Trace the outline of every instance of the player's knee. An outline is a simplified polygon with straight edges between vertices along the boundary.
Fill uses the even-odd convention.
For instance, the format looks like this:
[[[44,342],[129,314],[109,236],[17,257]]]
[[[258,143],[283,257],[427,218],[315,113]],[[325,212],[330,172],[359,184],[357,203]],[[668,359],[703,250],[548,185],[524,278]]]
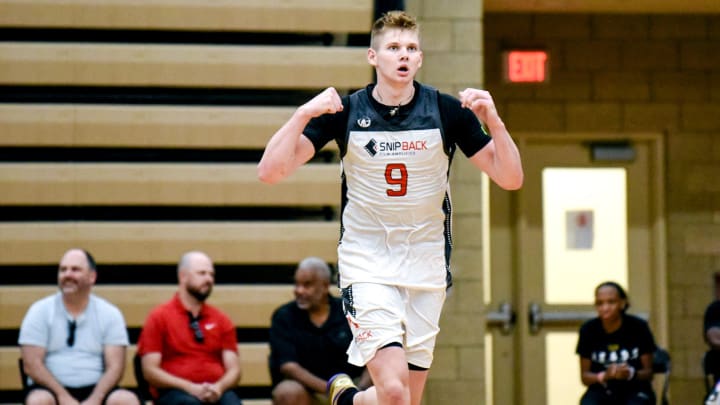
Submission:
[[[399,403],[404,403],[409,399],[410,395],[409,386],[400,379],[388,379],[380,384],[376,384],[376,388],[379,396],[383,398],[385,402],[394,404]]]
[[[48,391],[44,389],[33,389],[28,395],[25,400],[25,404],[30,405],[55,405],[56,403],[54,396]]]

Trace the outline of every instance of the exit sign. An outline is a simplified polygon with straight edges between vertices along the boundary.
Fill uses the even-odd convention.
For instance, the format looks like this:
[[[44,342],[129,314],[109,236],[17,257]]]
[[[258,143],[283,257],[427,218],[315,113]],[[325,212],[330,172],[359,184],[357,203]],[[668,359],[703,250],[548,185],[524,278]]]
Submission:
[[[547,51],[543,50],[511,50],[503,53],[504,76],[507,81],[513,83],[540,83],[548,81],[548,68],[549,60]]]

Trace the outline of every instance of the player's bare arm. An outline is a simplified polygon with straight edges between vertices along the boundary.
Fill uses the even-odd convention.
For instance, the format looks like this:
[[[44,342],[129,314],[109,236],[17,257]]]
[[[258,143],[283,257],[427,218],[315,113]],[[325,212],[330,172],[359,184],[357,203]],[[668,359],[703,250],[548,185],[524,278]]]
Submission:
[[[335,88],[329,87],[309,101],[298,108],[290,119],[272,136],[258,165],[257,171],[259,179],[266,183],[274,184],[286,178],[311,158],[315,152],[313,144],[302,133],[305,127],[312,118],[325,114],[333,114],[343,110],[341,98]]]
[[[474,165],[487,173],[489,177],[501,187],[510,190],[518,189],[522,186],[524,176],[519,152],[497,111],[492,97],[488,91],[469,88],[459,92],[461,105],[471,110],[482,123],[484,123],[493,139],[489,144],[469,159]]]

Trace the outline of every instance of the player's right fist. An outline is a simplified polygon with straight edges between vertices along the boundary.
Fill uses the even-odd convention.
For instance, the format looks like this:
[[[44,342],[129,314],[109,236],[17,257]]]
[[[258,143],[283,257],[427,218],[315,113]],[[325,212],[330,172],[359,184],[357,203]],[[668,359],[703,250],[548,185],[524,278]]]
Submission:
[[[332,87],[329,87],[317,95],[309,101],[300,107],[305,113],[311,117],[316,117],[325,114],[333,114],[342,111],[343,107],[341,99],[336,89]]]

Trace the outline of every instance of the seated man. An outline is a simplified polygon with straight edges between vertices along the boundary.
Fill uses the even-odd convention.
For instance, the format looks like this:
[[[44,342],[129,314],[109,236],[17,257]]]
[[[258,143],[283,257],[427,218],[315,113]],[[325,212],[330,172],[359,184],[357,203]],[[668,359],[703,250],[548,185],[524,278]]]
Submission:
[[[270,333],[270,369],[273,382],[273,404],[278,405],[308,405],[314,403],[328,403],[325,396],[327,381],[334,373],[343,372],[358,379],[358,385],[364,388],[370,385],[369,374],[362,368],[351,365],[347,362],[346,351],[352,338],[348,323],[343,313],[341,299],[329,295],[330,269],[322,259],[311,257],[301,261],[295,273],[294,301],[285,304],[276,310],[272,317]]]
[[[146,320],[138,342],[138,352],[141,357],[143,375],[151,387],[157,405],[210,403],[226,405],[242,404],[233,389],[237,386],[241,374],[235,329],[230,318],[216,308],[204,302],[211,293],[214,283],[215,270],[211,259],[203,252],[188,252],[183,255],[178,265],[179,290],[171,300],[153,309]]]
[[[129,344],[126,325],[121,311],[109,302],[90,293],[97,278],[96,264],[92,256],[82,249],[71,249],[64,254],[59,265],[58,278],[59,292],[35,302],[28,311],[22,323],[19,336],[24,371],[30,379],[25,404],[77,404],[81,402],[96,404],[140,404],[139,398],[132,391],[116,388],[124,372],[126,348]]]

